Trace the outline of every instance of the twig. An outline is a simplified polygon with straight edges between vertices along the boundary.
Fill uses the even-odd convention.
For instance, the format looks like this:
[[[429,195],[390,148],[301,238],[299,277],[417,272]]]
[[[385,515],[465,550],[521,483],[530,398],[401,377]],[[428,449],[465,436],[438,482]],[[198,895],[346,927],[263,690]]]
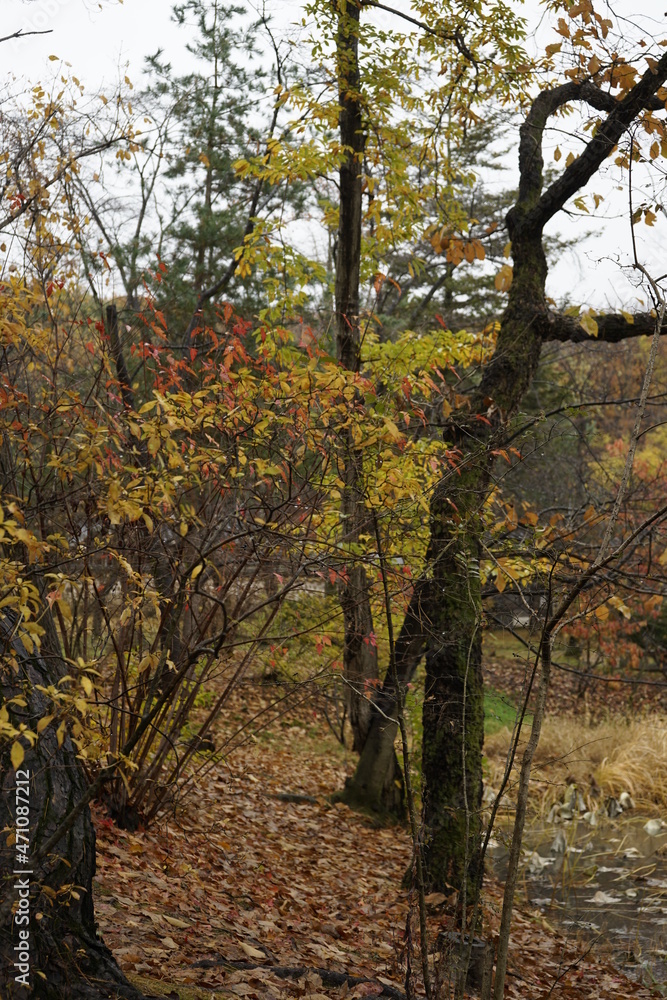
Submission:
[[[19,29],[17,31],[9,35],[0,38],[0,43],[14,39],[18,39],[34,35],[43,35],[52,33],[53,29],[26,31]]]

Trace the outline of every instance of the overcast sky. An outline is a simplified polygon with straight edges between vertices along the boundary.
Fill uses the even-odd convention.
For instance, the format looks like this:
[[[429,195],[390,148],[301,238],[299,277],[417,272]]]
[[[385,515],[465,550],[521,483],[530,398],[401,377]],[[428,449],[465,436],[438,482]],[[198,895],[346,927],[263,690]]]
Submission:
[[[171,22],[171,0],[102,0],[2,0],[2,35],[20,28],[27,32],[50,30],[50,34],[2,44],[2,72],[28,77],[34,81],[48,79],[57,65],[48,58],[53,54],[72,64],[72,70],[92,91],[105,85],[111,89],[126,69],[134,83],[139,80],[144,57],[160,47],[177,69],[187,66],[185,33]],[[605,202],[606,220],[569,218],[558,225],[564,235],[577,241],[573,249],[565,254],[550,276],[550,290],[556,297],[567,293],[574,301],[607,308],[631,305],[635,293],[627,274],[619,270],[619,264],[628,264],[629,230],[626,215],[627,193],[619,193]],[[662,29],[667,36],[667,0],[615,0],[609,5],[603,1],[599,8],[611,7],[622,16],[644,16],[654,38]],[[652,230],[636,227],[645,264],[659,274],[667,272],[667,221],[662,213]],[[295,37],[302,12],[300,0],[267,0],[266,5],[280,31]],[[541,44],[552,40],[544,23],[544,7],[539,0],[527,0],[522,8]],[[582,239],[586,229],[596,230],[595,238]],[[398,5],[408,8],[407,0],[394,0]],[[595,191],[604,186],[596,181]]]

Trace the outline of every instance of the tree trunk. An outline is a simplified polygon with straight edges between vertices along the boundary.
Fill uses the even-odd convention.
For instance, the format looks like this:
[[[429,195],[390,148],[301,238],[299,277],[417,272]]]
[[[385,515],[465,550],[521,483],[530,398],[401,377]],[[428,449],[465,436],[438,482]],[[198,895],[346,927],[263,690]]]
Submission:
[[[427,636],[422,765],[425,881],[428,891],[446,891],[450,886],[460,890],[462,905],[472,901],[482,882],[481,851],[482,752],[484,736],[482,657],[482,613],[479,565],[481,536],[484,529],[482,512],[491,482],[492,453],[529,386],[539,363],[541,338],[530,318],[544,298],[546,264],[540,243],[522,246],[520,240],[513,253],[530,261],[514,289],[502,321],[494,355],[483,374],[480,387],[470,401],[470,410],[461,414],[452,432],[461,454],[458,472],[443,480],[432,496],[430,556],[433,589],[431,626]]]
[[[395,752],[394,745],[397,734],[397,694],[392,673],[388,670],[381,689],[373,698],[370,728],[354,775],[346,780],[345,787],[336,797],[353,807],[373,814],[382,820],[404,820],[405,807],[402,770]],[[432,590],[430,580],[424,577],[417,581],[396,643],[395,658],[397,681],[403,693],[412,679],[424,652],[426,631],[431,612],[427,602]]]
[[[361,345],[360,314],[360,271],[362,215],[362,170],[365,139],[361,102],[358,54],[359,6],[353,2],[338,4],[337,57],[339,92],[339,125],[341,144],[345,151],[339,171],[340,198],[336,262],[335,302],[336,318],[336,347],[338,360],[349,371],[359,373]],[[379,678],[368,578],[365,567],[351,547],[345,580],[341,586],[340,597],[344,620],[344,667],[346,711],[353,737],[353,749],[361,752],[370,728],[372,709],[370,698],[373,683]],[[343,540],[345,546],[355,547],[368,525],[363,489],[363,456],[349,431],[344,431],[342,456],[344,488],[341,509]]]
[[[481,665],[481,599],[479,569],[479,543],[474,523],[452,524],[452,509],[438,497],[433,500],[431,522],[433,551],[441,550],[433,564],[434,614],[427,640],[422,749],[424,870],[426,891],[442,891],[451,886],[463,889],[469,877],[471,891],[480,884],[481,869],[479,859],[482,782],[482,750],[484,733],[483,687]],[[479,478],[479,473],[468,474],[471,481]],[[457,505],[461,511],[461,496],[457,490]]]
[[[42,1000],[95,1000],[112,997],[134,1000],[142,995],[125,979],[108,948],[97,935],[91,886],[95,870],[95,833],[87,806],[49,855],[39,859],[40,846],[45,843],[86,790],[86,781],[69,734],[59,747],[55,721],[40,734],[33,749],[25,739],[20,740],[26,755],[16,772],[10,761],[11,741],[5,742],[0,750],[3,794],[0,798],[0,827],[11,832],[2,838],[1,868],[4,885],[0,907],[0,992],[3,998],[31,996]],[[67,671],[59,653],[55,631],[48,612],[40,621],[48,628],[39,654],[29,654],[21,640],[16,615],[6,612],[0,621],[0,693],[14,727],[24,723],[28,730],[35,730],[38,720],[51,712],[49,699],[37,686],[57,685]],[[29,827],[25,826],[24,802],[29,797]],[[8,704],[8,700],[22,695],[26,705]],[[20,851],[26,834],[30,837],[27,851]],[[19,833],[14,843],[13,830]]]

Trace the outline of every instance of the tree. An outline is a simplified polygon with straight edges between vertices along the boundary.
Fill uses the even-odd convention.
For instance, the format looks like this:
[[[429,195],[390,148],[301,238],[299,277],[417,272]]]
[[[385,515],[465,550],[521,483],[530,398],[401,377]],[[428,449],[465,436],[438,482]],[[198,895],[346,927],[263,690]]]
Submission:
[[[456,470],[445,472],[431,499],[430,540],[425,574],[417,581],[396,650],[399,679],[406,680],[424,651],[426,655],[423,761],[424,795],[424,850],[427,887],[440,890],[455,884],[467,895],[480,884],[479,823],[482,784],[481,757],[483,734],[481,659],[482,604],[479,573],[484,503],[492,484],[492,465],[535,374],[542,344],[548,340],[611,341],[650,332],[650,316],[601,315],[592,326],[586,313],[581,318],[554,312],[544,294],[547,270],[543,233],[546,223],[590,180],[633,122],[639,118],[647,130],[664,128],[653,112],[664,107],[656,95],[664,81],[663,62],[652,61],[643,78],[633,87],[637,71],[611,56],[605,65],[580,63],[572,82],[545,91],[535,100],[521,133],[519,195],[507,219],[514,263],[513,279],[493,356],[482,371],[480,383],[450,417],[445,437],[459,455]],[[583,101],[608,116],[595,121],[596,134],[578,158],[571,157],[563,173],[543,190],[541,136],[549,117],[573,101]],[[395,703],[390,679],[378,704],[383,716],[363,752],[351,788],[359,798],[377,802],[378,772],[382,774],[394,731],[385,721]],[[609,27],[588,3],[570,11],[571,19],[582,18],[580,38],[603,40]],[[619,98],[602,89],[604,82],[622,90]]]
[[[484,257],[480,241],[455,235],[457,226],[464,233],[470,224],[451,192],[456,189],[456,177],[442,181],[438,167],[444,156],[444,142],[465,131],[465,102],[477,103],[489,82],[486,71],[476,77],[474,88],[463,81],[474,58],[471,53],[493,36],[509,62],[517,58],[519,29],[499,31],[500,17],[508,13],[502,5],[487,17],[476,6],[471,27],[467,11],[459,10],[416,43],[415,36],[395,35],[372,24],[362,26],[359,4],[338,5],[335,23],[327,7],[311,5],[322,34],[315,44],[318,55],[323,50],[322,35],[331,44],[335,64],[339,173],[337,215],[335,302],[336,349],[339,360],[351,372],[363,368],[362,346],[375,319],[373,309],[363,308],[360,290],[371,279],[379,304],[382,285],[397,284],[393,278],[387,282],[396,248],[414,241],[416,233],[424,228],[430,197],[447,216],[436,228],[440,247],[453,259]],[[345,621],[345,673],[348,709],[355,748],[361,750],[370,734],[375,712],[367,692],[377,686],[378,665],[367,566],[357,552],[362,537],[369,536],[369,498],[365,495],[362,451],[345,437],[343,462],[342,543],[351,556],[340,592]],[[391,812],[401,810],[399,776],[392,748],[387,750],[387,765],[369,798]],[[429,79],[435,65],[443,56],[442,48],[461,71],[443,85],[435,84],[418,100],[411,87],[421,69]],[[301,97],[301,102],[329,127],[335,110]],[[404,152],[415,133],[421,140],[419,167]],[[360,803],[369,797],[365,784],[360,794],[350,786],[343,796]],[[434,124],[432,108],[439,108],[439,118]],[[364,209],[364,189],[368,195],[368,207]],[[432,46],[431,34],[442,44]],[[437,21],[437,10],[427,8]],[[448,128],[441,122],[448,115]]]
[[[187,732],[188,710],[202,680],[219,667],[229,670],[230,684],[242,674],[259,642],[276,638],[271,630],[281,603],[311,572],[341,587],[347,679],[361,761],[346,796],[379,811],[400,810],[394,744],[398,706],[415,667],[425,654],[423,846],[426,889],[459,888],[461,920],[479,887],[483,720],[481,661],[483,547],[488,530],[495,461],[509,442],[547,340],[615,340],[651,331],[652,317],[568,315],[553,310],[545,294],[544,226],[592,178],[634,123],[663,136],[661,87],[667,77],[667,57],[648,56],[644,77],[614,57],[578,62],[569,82],[545,90],[533,100],[520,136],[520,188],[507,222],[515,265],[502,265],[498,290],[509,287],[508,304],[499,326],[475,334],[405,330],[384,338],[373,325],[393,260],[425,237],[449,264],[482,259],[484,250],[464,214],[457,176],[441,184],[442,153],[492,92],[516,99],[519,27],[504,6],[465,2],[444,17],[428,4],[414,34],[398,35],[364,22],[359,4],[314,5],[322,30],[317,85],[325,84],[323,98],[299,80],[289,93],[278,84],[271,137],[279,107],[292,115],[281,138],[237,162],[235,176],[254,179],[246,224],[228,264],[205,234],[187,259],[213,262],[196,294],[196,310],[175,345],[159,303],[147,293],[138,320],[142,333],[125,357],[114,303],[97,321],[59,227],[80,233],[83,222],[74,211],[59,217],[37,184],[12,187],[9,222],[27,221],[22,277],[6,287],[2,477],[8,605],[3,750],[16,770],[54,745],[86,762],[91,783],[71,786],[71,801],[51,817],[40,786],[35,792],[52,828],[70,824],[37,845],[35,858],[46,858],[67,832],[89,846],[87,802],[107,788],[118,820],[154,816],[181,775],[171,750],[187,737],[186,758],[224,703],[222,695],[200,733]],[[323,267],[282,242],[284,234],[254,215],[265,185],[338,176],[341,204],[323,208],[324,222],[338,232],[335,297],[336,360],[329,357],[299,310],[328,293]],[[541,140],[548,121],[576,101],[599,111],[590,142],[544,190]],[[266,295],[255,326],[218,297],[238,275],[249,276]],[[578,45],[603,45],[607,25],[587,0],[569,10]],[[101,673],[103,693],[98,756],[87,756],[91,665]],[[365,697],[376,678],[378,639],[387,625],[391,669],[375,700]],[[49,668],[54,661],[45,703],[37,698],[36,682]],[[155,288],[165,287],[166,264],[158,261],[149,277]],[[635,134],[618,156],[631,163],[639,141]],[[434,85],[413,97],[418,72]],[[81,907],[83,949],[92,914]],[[70,160],[55,164],[65,182],[74,167]],[[490,36],[497,42],[503,68],[486,47]],[[60,867],[53,883],[72,897]],[[84,888],[91,876],[90,863],[76,872]],[[210,302],[211,324],[201,322],[201,308]],[[26,693],[17,690],[16,669],[23,671]],[[470,373],[463,393],[457,368]],[[430,496],[426,538],[423,497]],[[394,642],[394,613],[404,618]],[[445,217],[435,231],[434,204]],[[442,107],[452,110],[442,134]],[[111,742],[103,747],[105,713]]]
[[[481,799],[482,693],[481,670],[481,598],[478,575],[481,504],[489,489],[493,450],[499,448],[537,369],[542,343],[548,340],[583,340],[590,336],[583,323],[552,311],[547,302],[545,290],[547,267],[543,244],[544,226],[589,182],[637,118],[656,128],[653,112],[665,106],[656,95],[667,77],[667,57],[652,63],[634,86],[621,84],[620,99],[601,89],[604,82],[616,84],[611,67],[599,74],[579,70],[580,78],[544,91],[535,99],[520,134],[520,193],[507,219],[515,271],[495,351],[465,409],[453,416],[451,433],[462,454],[459,479],[437,490],[431,502],[434,586],[441,588],[432,635],[427,639],[423,750],[425,855],[428,887],[441,888],[448,884],[475,885],[479,879],[479,819]],[[594,136],[556,179],[543,191],[542,135],[550,116],[574,101],[581,101],[606,115],[597,122]],[[613,341],[651,331],[651,316],[637,316],[631,324],[624,315],[608,315],[597,319],[596,339]],[[592,4],[569,14],[583,17],[585,33],[597,39],[601,16],[592,17]]]
[[[186,328],[203,292],[219,283],[220,276],[227,273],[236,248],[242,244],[248,221],[270,216],[280,195],[266,187],[261,198],[254,180],[235,171],[234,164],[271,140],[279,104],[270,101],[273,124],[262,122],[267,95],[280,80],[284,62],[276,49],[273,81],[260,65],[265,61],[260,51],[261,33],[269,30],[265,19],[249,27],[234,25],[247,11],[212,0],[188,0],[173,7],[173,20],[180,26],[197,32],[186,48],[197,68],[185,76],[176,76],[159,51],[147,61],[152,80],[145,102],[170,107],[162,185],[171,202],[169,210],[161,209],[161,255],[169,266],[157,297],[171,328]],[[237,268],[217,294],[231,292],[239,313],[258,305],[255,288]],[[292,203],[298,198],[297,186],[286,195]]]

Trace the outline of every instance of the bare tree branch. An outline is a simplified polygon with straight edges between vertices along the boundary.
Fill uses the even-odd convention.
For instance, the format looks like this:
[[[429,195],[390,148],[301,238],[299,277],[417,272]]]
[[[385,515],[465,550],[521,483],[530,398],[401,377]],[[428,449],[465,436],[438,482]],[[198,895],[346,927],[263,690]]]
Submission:
[[[529,115],[521,128],[520,151],[520,185],[517,203],[507,216],[510,236],[519,224],[522,229],[540,233],[546,224],[574,194],[587,184],[613,150],[628,127],[643,110],[665,110],[665,104],[654,95],[667,79],[667,52],[653,68],[649,69],[620,102],[588,81],[580,83],[569,83],[541,93],[533,103]],[[586,102],[597,110],[609,112],[607,118],[581,153],[542,194],[542,137],[547,121],[558,109],[575,100]]]
[[[18,39],[34,35],[43,35],[52,33],[53,29],[26,31],[19,29],[12,34],[0,38],[0,43],[14,39]]]

